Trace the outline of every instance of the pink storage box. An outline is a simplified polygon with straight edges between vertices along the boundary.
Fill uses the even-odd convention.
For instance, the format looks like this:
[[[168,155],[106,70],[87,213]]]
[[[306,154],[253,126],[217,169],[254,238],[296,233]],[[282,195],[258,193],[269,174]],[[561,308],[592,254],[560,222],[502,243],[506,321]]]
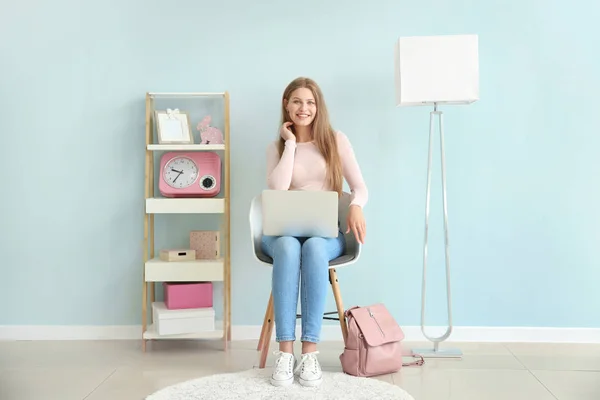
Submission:
[[[171,310],[176,309],[205,308],[213,307],[213,288],[211,282],[199,282],[195,283],[185,282],[163,282],[164,296],[164,301],[166,308]]]

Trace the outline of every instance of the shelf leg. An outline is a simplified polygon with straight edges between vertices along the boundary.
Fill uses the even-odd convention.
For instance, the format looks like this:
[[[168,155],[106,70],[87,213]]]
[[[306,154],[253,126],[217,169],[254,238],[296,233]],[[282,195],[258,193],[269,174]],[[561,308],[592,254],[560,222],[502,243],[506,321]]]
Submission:
[[[146,331],[147,327],[147,284],[145,281],[143,284],[142,295],[143,299],[142,310],[142,336],[145,331]],[[146,341],[147,340],[142,337],[142,351],[145,352],[146,350]]]
[[[142,351],[146,353],[146,345],[147,341],[143,336],[147,329],[147,318],[148,312],[147,308],[148,302],[148,285],[145,278],[145,264],[148,259],[148,237],[150,234],[151,240],[150,250],[152,258],[154,255],[154,215],[149,216],[146,212],[144,215],[144,231],[143,254],[143,285],[142,294],[143,300],[142,307]],[[154,161],[154,154],[150,151],[146,149],[145,160],[145,189],[144,187],[145,198],[153,197],[154,187],[154,175],[153,171]],[[149,93],[146,93],[145,106],[145,138],[146,146],[152,143],[152,128],[151,124],[153,101]],[[151,292],[151,297],[154,302],[154,283]]]
[[[226,146],[224,154],[226,168],[224,173],[225,181],[225,186],[224,190],[225,198],[225,234],[226,238],[225,249],[226,254],[225,265],[226,271],[225,275],[226,279],[225,298],[226,311],[224,320],[226,320],[226,327],[225,331],[226,341],[231,341],[231,211],[230,170],[230,153],[231,149],[230,132],[230,99],[229,92],[226,91],[224,95],[225,121],[225,140]]]
[[[150,303],[151,305],[154,301],[155,303],[155,292],[156,284],[155,282],[151,282],[150,284],[149,282],[150,288]],[[151,315],[150,313],[149,318],[150,323],[154,323],[152,313]]]

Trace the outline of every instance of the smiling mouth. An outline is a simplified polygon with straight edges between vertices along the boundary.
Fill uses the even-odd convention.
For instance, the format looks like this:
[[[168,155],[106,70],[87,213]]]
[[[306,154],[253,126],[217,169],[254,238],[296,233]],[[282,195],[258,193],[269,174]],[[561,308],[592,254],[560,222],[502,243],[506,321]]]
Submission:
[[[303,119],[308,118],[311,116],[307,114],[296,114],[297,117]]]

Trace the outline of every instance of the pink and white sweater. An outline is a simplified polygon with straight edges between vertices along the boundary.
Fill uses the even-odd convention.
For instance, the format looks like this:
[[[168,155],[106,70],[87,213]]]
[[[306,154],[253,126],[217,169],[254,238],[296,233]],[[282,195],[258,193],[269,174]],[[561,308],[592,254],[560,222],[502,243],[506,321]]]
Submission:
[[[269,189],[276,190],[334,190],[327,185],[326,178],[326,162],[315,144],[311,142],[297,143],[288,139],[285,143],[283,154],[280,159],[277,147],[277,140],[270,144],[267,149],[267,182]],[[336,135],[339,155],[341,159],[343,176],[348,184],[352,194],[352,199],[351,203],[363,207],[368,201],[368,191],[358,164],[351,144],[346,135],[337,130]]]

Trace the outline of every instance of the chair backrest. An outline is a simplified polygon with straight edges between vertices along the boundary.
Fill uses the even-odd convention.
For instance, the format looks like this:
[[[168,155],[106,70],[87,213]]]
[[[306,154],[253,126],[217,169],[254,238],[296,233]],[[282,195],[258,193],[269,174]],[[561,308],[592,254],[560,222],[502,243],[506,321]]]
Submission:
[[[351,194],[346,192],[342,192],[342,195],[339,200],[339,212],[338,216],[340,223],[340,231],[344,234],[346,242],[346,254],[352,254],[358,257],[361,249],[360,244],[356,239],[354,234],[351,230],[348,234],[345,233],[347,228],[347,216],[352,198]]]
[[[261,249],[262,227],[262,195],[259,194],[253,198],[251,203],[249,215],[250,231],[252,242],[253,252],[255,256],[260,253],[262,253]]]
[[[262,198],[260,194],[253,198],[251,203],[249,215],[250,231],[254,255],[262,253],[261,249],[262,229]],[[344,191],[339,199],[339,211],[338,216],[342,233],[345,233],[347,226],[346,220],[349,207],[351,200],[351,194]],[[356,254],[361,251],[359,245],[351,230],[348,234],[344,234],[346,239],[346,254]]]

